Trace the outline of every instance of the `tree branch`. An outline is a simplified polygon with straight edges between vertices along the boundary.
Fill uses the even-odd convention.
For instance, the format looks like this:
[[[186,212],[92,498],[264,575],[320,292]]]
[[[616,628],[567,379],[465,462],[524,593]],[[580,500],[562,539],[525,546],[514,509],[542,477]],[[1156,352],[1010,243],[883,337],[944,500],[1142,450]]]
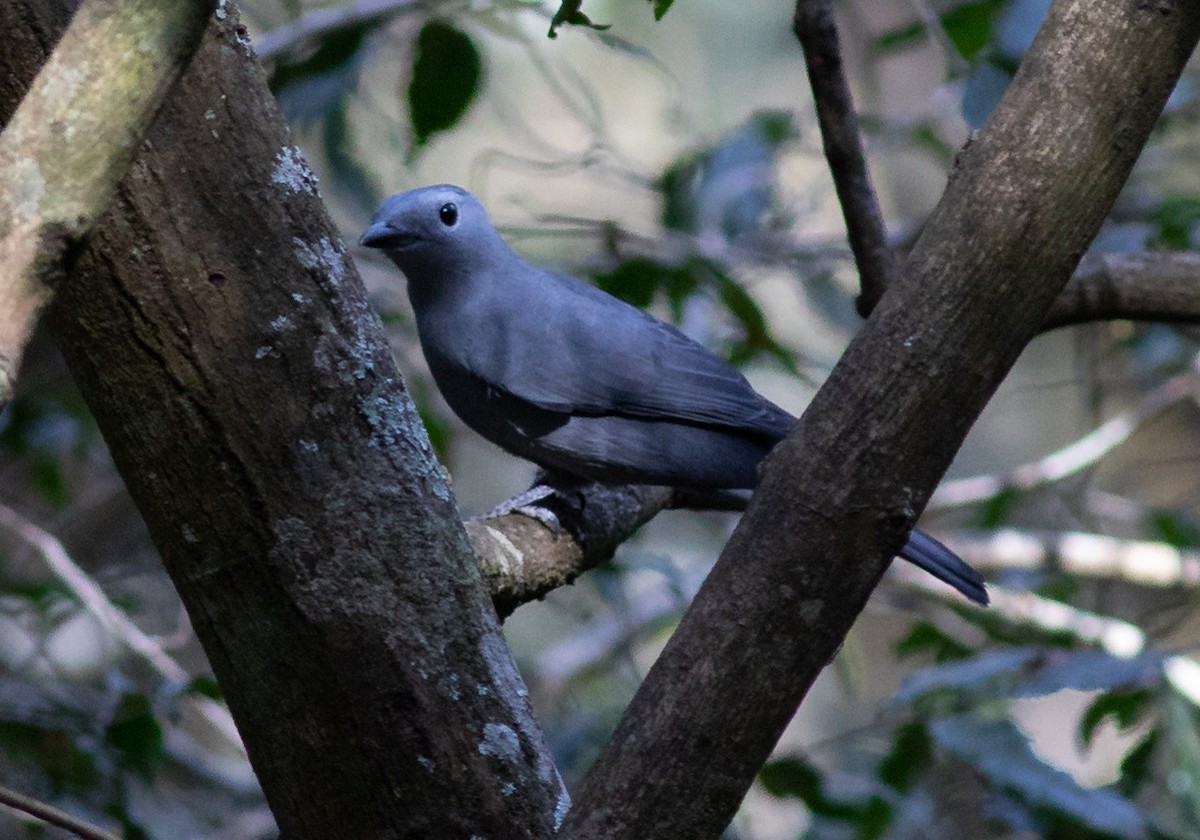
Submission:
[[[117,836],[76,818],[49,804],[4,787],[0,787],[0,803],[45,823],[65,830],[84,840],[121,840]]]
[[[72,251],[107,205],[142,136],[166,94],[191,57],[215,3],[190,0],[88,0],[81,7],[0,138],[0,208],[0,313],[0,410],[10,400],[22,353],[41,311],[66,268]]]
[[[1171,323],[1195,323],[1200,320],[1200,254],[1193,252],[1148,252],[1133,254],[1087,255],[1050,310],[1043,325],[1044,330],[1092,321],[1122,319]]]
[[[896,260],[887,239],[881,213],[867,167],[851,94],[843,70],[837,32],[829,0],[797,0],[793,24],[793,29],[803,48],[825,153],[845,220],[849,242],[860,274],[861,291],[856,304],[860,315],[867,318],[896,274]]]
[[[562,834],[568,838],[718,837],[812,681],[833,655],[975,418],[1040,324],[1111,207],[1200,34],[1200,8],[1185,2],[1133,5],[1113,0],[1056,0],[1012,84],[975,141],[959,155],[945,194],[903,269],[791,434],[767,459],[759,489],[727,546],[580,789]]]
[[[265,63],[295,51],[305,45],[322,40],[345,30],[370,25],[391,17],[427,9],[429,4],[424,0],[360,0],[352,4],[310,10],[294,20],[264,34],[256,40],[255,49],[257,56]]]
[[[431,836],[546,837],[568,807],[566,795],[499,627],[454,503],[389,351],[378,317],[316,193],[314,178],[288,133],[230,3],[225,3],[189,69],[158,117],[106,216],[97,224],[49,313],[58,341],[202,641],[281,830],[288,838]],[[39,33],[65,28],[71,5],[61,0],[20,0],[0,5],[0,53],[0,77],[33,78]]]

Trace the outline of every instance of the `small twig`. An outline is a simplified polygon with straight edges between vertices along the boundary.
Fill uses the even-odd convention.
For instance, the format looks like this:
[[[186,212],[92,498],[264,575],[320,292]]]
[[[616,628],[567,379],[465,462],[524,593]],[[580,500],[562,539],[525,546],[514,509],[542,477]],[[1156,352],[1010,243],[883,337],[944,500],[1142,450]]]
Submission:
[[[82,821],[53,806],[4,787],[0,787],[0,803],[22,813],[46,823],[68,831],[85,840],[121,840],[118,836]]]
[[[1119,539],[1100,534],[1073,531],[1063,532],[1004,528],[985,532],[955,532],[939,534],[939,539],[973,566],[982,569],[1034,570],[1055,568],[1076,576],[1125,581],[1139,586],[1158,587],[1194,588],[1200,584],[1200,552],[1181,550],[1159,541]]]
[[[843,69],[836,28],[829,0],[797,0],[793,28],[804,52],[824,148],[847,228],[848,237],[860,275],[861,291],[856,304],[860,314],[866,318],[896,274],[895,257],[887,241],[880,208],[871,183],[852,99]]]
[[[423,0],[361,0],[349,5],[311,10],[292,21],[268,32],[255,40],[255,51],[261,61],[265,62],[293,52],[303,45],[325,38],[342,30],[369,24],[386,18],[423,10],[429,5]]]
[[[1171,403],[1197,392],[1197,384],[1194,375],[1181,375],[1168,380],[1145,397],[1138,406],[1111,419],[1071,444],[1036,461],[1021,465],[1003,475],[985,475],[945,482],[933,494],[926,508],[931,511],[980,503],[1008,490],[1028,490],[1063,479],[1093,465],[1128,439],[1141,423]]]
[[[1008,621],[1032,624],[1045,631],[1068,632],[1084,643],[1097,645],[1111,655],[1123,658],[1133,657],[1143,652],[1147,641],[1144,631],[1132,623],[1082,609],[1026,591],[1017,591],[989,582],[990,610],[999,613]],[[944,597],[957,606],[961,603],[944,585],[928,576],[904,567],[896,567],[895,572],[906,584],[937,597]]]
[[[97,620],[103,628],[125,643],[128,648],[146,661],[161,677],[185,685],[191,677],[186,669],[164,651],[161,645],[143,631],[122,611],[111,602],[92,578],[72,560],[62,543],[52,535],[8,506],[0,505],[0,526],[9,529],[34,548],[43,559],[49,569]],[[196,696],[191,698],[203,718],[237,750],[242,751],[242,743],[228,710],[211,698]]]

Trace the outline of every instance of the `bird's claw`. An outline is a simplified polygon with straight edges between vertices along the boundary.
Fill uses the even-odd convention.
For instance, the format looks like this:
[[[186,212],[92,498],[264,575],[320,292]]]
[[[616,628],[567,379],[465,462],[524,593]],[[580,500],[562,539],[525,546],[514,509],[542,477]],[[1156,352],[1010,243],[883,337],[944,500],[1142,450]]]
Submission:
[[[535,505],[534,503],[554,495],[555,491],[552,487],[540,483],[527,490],[507,500],[496,507],[486,515],[487,519],[503,516],[514,512],[528,516],[541,522],[549,527],[559,527],[558,517],[549,509]]]

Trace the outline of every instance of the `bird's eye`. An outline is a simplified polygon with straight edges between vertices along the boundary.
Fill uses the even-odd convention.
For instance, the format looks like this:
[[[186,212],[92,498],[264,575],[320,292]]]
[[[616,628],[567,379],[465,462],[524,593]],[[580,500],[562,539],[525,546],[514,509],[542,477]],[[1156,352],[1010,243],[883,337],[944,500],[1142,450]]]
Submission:
[[[439,211],[439,218],[445,226],[450,227],[454,225],[458,219],[458,209],[454,203],[447,203],[442,206]]]

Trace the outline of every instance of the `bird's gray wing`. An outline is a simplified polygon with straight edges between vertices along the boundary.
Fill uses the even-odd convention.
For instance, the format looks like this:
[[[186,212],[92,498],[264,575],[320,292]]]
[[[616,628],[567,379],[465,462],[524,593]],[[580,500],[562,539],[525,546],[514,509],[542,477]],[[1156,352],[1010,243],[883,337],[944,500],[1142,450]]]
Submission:
[[[729,428],[781,438],[795,421],[792,416],[756,393],[739,371],[676,329],[576,278],[542,271],[537,305],[543,327],[537,341],[512,342],[501,358],[492,357],[484,366],[492,369],[478,372],[494,386],[543,409],[575,415],[617,415],[649,419],[672,419]]]

